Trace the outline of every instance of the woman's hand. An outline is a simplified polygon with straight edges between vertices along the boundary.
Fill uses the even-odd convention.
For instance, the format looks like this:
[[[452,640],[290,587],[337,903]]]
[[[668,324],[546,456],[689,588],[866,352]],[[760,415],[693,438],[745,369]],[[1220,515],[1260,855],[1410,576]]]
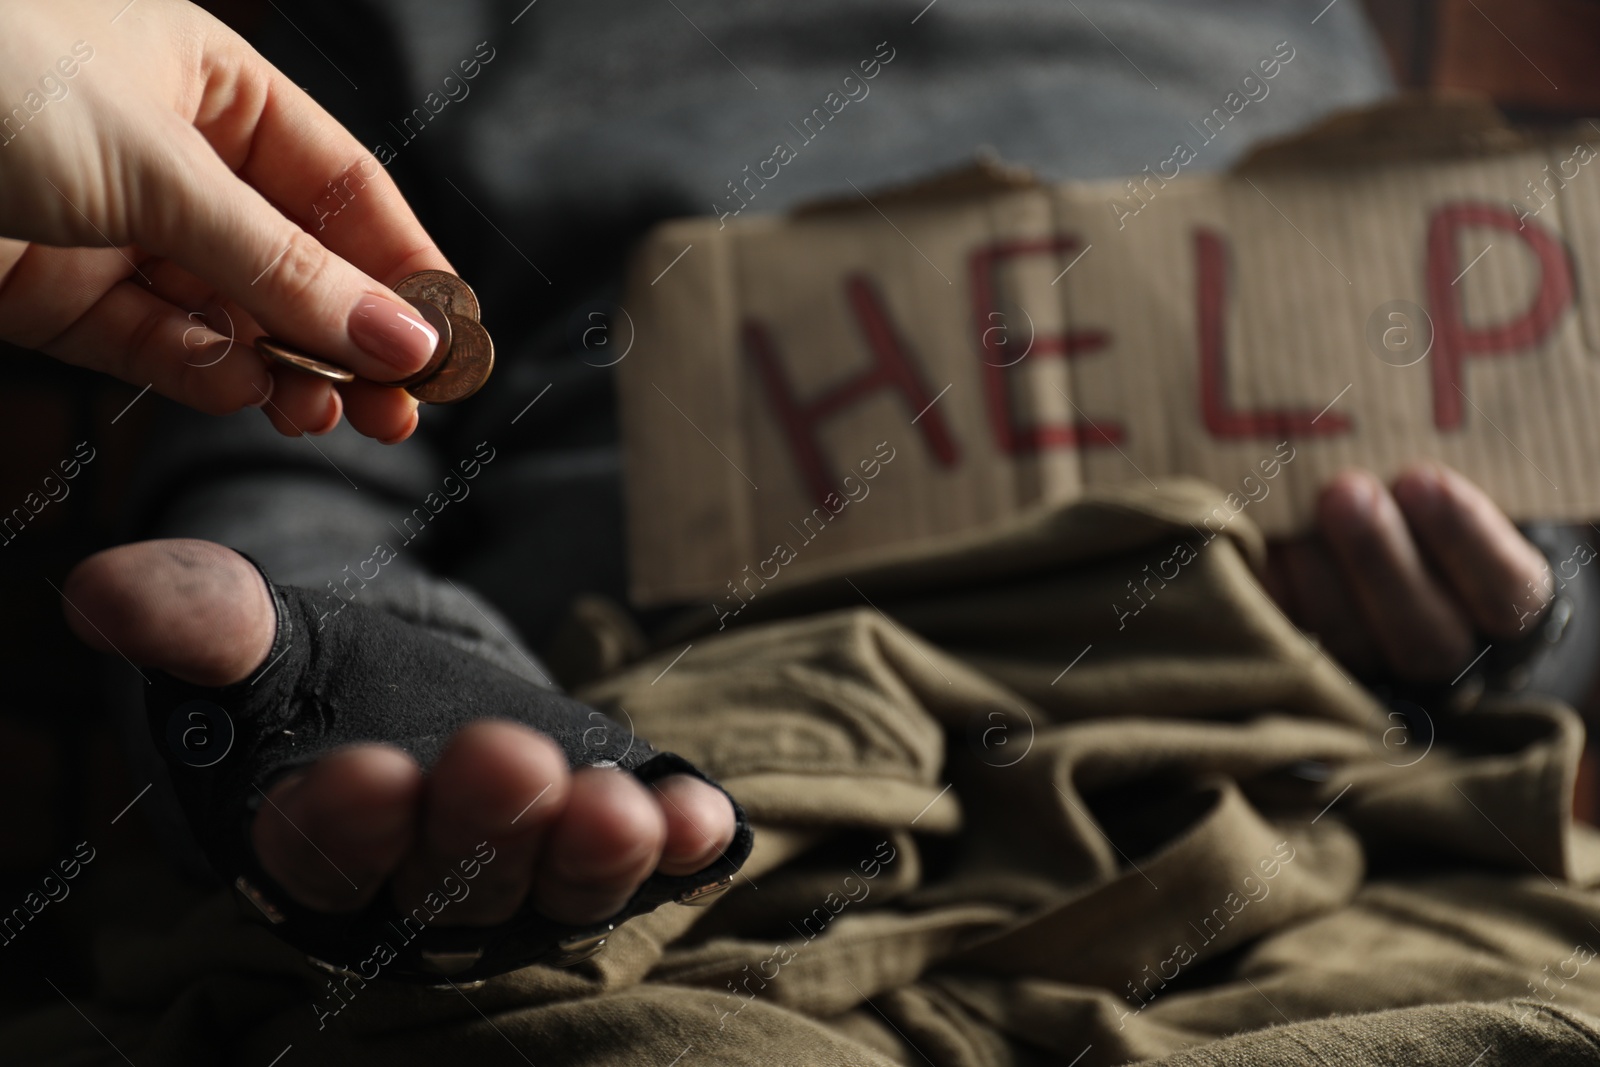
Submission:
[[[400,380],[424,365],[436,339],[414,311],[386,287],[418,269],[450,269],[381,166],[345,129],[233,32],[198,8],[178,0],[0,0],[0,314],[0,338],[93,368],[212,414],[258,405],[285,434],[327,432],[345,415],[360,432],[389,442],[405,438],[417,424],[417,404],[405,391],[376,383]],[[359,380],[339,386],[266,362],[250,345],[263,331],[351,370]]]

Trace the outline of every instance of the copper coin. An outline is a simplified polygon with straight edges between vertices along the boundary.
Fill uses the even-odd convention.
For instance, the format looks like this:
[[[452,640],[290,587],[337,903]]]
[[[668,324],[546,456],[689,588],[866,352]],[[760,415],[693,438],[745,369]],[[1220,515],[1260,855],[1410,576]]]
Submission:
[[[494,362],[493,343],[486,330],[478,322],[456,315],[449,315],[453,336],[453,342],[449,355],[434,376],[408,388],[408,393],[421,402],[437,404],[451,403],[469,398],[480,389],[492,373]]]
[[[401,380],[389,384],[405,389],[431,378],[439,369],[447,358],[453,344],[453,331],[448,316],[437,306],[425,300],[407,297],[408,301],[419,313],[424,320],[437,334],[437,342],[428,363],[417,372]]]
[[[397,294],[409,300],[421,300],[434,305],[448,314],[462,317],[475,322],[481,318],[479,302],[471,287],[459,278],[447,272],[435,270],[425,270],[409,275],[393,288]]]
[[[258,351],[279,363],[337,382],[354,382],[356,375],[343,368],[317,359],[274,338],[262,336],[253,343]]]

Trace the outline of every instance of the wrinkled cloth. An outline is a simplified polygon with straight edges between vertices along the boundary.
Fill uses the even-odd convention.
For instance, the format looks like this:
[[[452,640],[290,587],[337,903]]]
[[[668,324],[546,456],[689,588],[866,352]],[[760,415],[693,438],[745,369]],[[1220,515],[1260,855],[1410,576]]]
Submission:
[[[602,954],[570,970],[530,967],[470,992],[369,986],[345,994],[321,1031],[315,1006],[332,1005],[330,984],[217,891],[171,930],[130,930],[102,945],[99,989],[81,1006],[103,1037],[64,1003],[0,1029],[8,1063],[117,1063],[192,1063],[302,1064],[915,1064],[1208,1065],[1277,1063],[1466,1065],[1592,1063],[1600,1049],[1600,834],[1569,815],[1583,728],[1569,707],[1529,699],[1489,698],[1467,711],[1394,712],[1354,683],[1278,612],[1253,575],[1263,544],[1244,513],[1208,542],[1198,530],[1222,496],[1204,485],[1173,482],[1161,490],[1110,491],[881,565],[758,601],[766,617],[732,630],[691,633],[629,663],[621,614],[588,611],[590,645],[612,653],[578,694],[722,780],[757,825],[756,849],[734,889],[707,910],[671,907],[622,927]],[[1183,543],[1194,549],[1175,579],[1149,585],[1139,614],[1119,617],[1128,587]]]

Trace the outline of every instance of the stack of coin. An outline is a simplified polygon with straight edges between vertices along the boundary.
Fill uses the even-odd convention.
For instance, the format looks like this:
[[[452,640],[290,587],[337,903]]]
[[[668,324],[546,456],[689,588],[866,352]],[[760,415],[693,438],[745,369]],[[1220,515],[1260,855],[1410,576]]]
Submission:
[[[479,303],[472,289],[459,278],[444,271],[428,270],[409,275],[394,287],[395,292],[410,303],[440,338],[428,364],[419,372],[399,382],[388,383],[407,390],[418,401],[434,404],[451,403],[469,398],[480,389],[492,373],[494,362],[493,342],[481,324]],[[349,382],[355,379],[353,372],[321,360],[273,338],[263,336],[254,343],[260,352],[281,364],[337,382]]]

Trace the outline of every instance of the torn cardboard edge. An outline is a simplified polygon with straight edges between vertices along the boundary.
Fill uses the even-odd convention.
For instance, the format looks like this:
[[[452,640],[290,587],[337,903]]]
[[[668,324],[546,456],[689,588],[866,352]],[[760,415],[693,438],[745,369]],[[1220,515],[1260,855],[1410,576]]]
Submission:
[[[1301,131],[1259,143],[1226,172],[1232,174],[1266,172],[1274,169],[1316,166],[1359,166],[1379,163],[1485,157],[1535,149],[1541,145],[1599,133],[1581,123],[1535,130],[1515,127],[1488,97],[1466,93],[1440,95],[1412,92],[1368,108],[1335,113]],[[968,162],[938,173],[873,191],[868,196],[873,203],[897,205],[988,195],[1045,186],[1044,182],[1028,167],[1007,163],[993,149],[983,149]],[[837,195],[804,201],[787,214],[795,219],[863,208],[862,196]]]

